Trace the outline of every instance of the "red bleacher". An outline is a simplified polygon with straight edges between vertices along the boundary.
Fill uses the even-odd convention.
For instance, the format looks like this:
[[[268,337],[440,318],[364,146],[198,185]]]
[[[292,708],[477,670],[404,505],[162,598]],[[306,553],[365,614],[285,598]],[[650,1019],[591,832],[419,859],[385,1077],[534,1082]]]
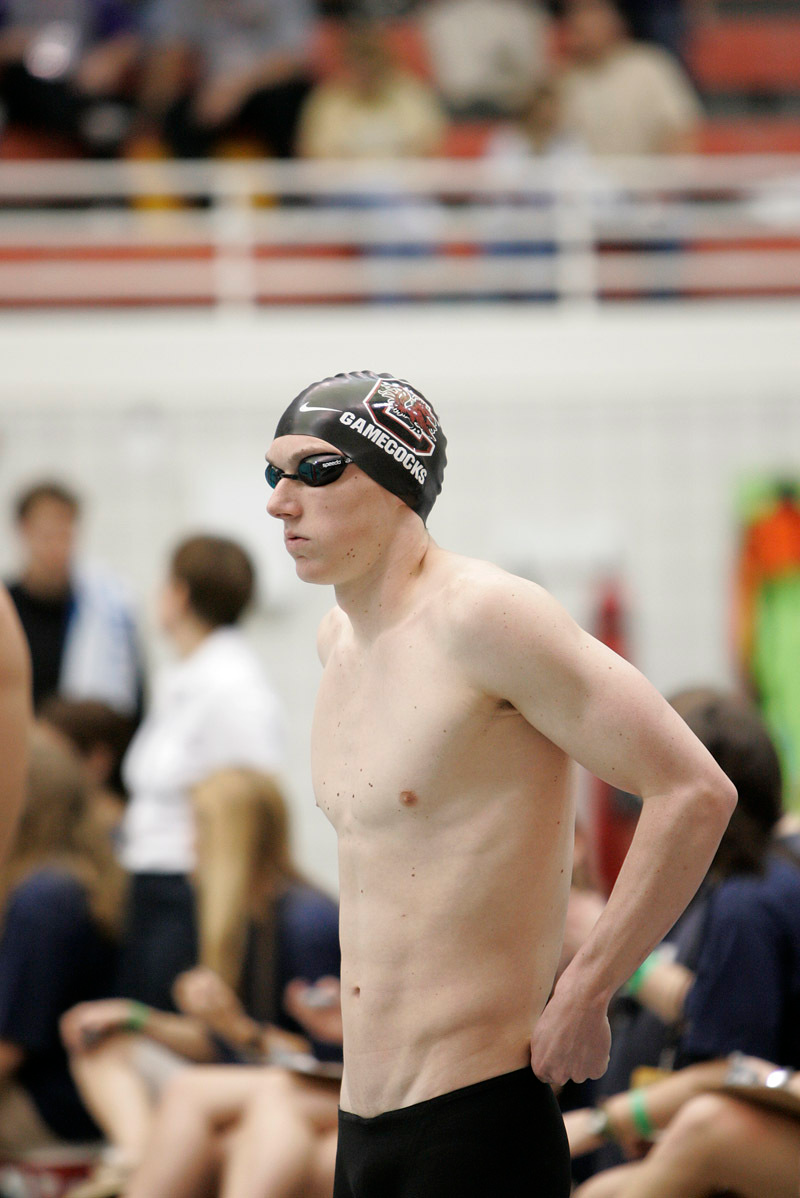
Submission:
[[[777,95],[786,92],[800,93],[800,17],[792,16],[777,17],[756,16],[745,18],[729,18],[699,23],[691,33],[688,50],[688,62],[694,78],[701,91],[707,93],[762,93]]]

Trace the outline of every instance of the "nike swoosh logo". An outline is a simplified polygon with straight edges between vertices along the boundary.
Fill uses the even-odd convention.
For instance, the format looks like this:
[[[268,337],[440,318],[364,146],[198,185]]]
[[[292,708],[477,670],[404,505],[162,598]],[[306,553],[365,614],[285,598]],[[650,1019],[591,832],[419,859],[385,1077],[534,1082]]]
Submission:
[[[305,402],[299,406],[298,412],[304,412],[302,413],[319,411],[320,412],[331,412],[335,414],[340,414],[340,410],[327,407],[318,407],[309,405]]]

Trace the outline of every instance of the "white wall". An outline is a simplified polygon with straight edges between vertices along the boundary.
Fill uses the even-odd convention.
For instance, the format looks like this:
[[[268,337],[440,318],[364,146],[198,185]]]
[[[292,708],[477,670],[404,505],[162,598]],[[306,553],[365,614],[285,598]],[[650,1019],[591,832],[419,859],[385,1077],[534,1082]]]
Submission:
[[[290,713],[288,786],[295,813],[296,847],[305,867],[335,886],[334,838],[312,804],[307,763],[308,730],[318,669],[313,646],[315,624],[331,595],[298,584],[264,508],[263,456],[280,410],[308,382],[343,369],[387,370],[410,379],[433,401],[448,437],[450,465],[429,527],[442,544],[534,575],[555,591],[580,619],[589,619],[593,582],[606,566],[623,571],[633,610],[633,648],[636,661],[663,691],[698,680],[725,682],[731,677],[727,619],[735,489],[744,475],[766,469],[800,473],[800,305],[768,303],[604,308],[595,312],[495,306],[269,310],[254,314],[158,312],[82,315],[5,315],[0,320],[0,505],[4,513],[18,487],[41,473],[58,473],[86,497],[85,549],[126,577],[140,602],[154,659],[159,653],[146,606],[171,543],[186,531],[208,526],[240,536],[260,559],[268,593],[251,625]],[[12,529],[6,518],[0,563],[7,575],[16,560]]]

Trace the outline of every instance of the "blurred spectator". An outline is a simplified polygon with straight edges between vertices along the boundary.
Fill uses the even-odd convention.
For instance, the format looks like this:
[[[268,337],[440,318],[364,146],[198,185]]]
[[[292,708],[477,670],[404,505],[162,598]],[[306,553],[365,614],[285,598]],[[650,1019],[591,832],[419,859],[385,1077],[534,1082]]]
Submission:
[[[288,817],[283,798],[272,780],[252,770],[225,770],[201,783],[195,794],[198,813],[198,886],[209,882],[220,893],[219,868],[226,870],[231,886],[222,887],[234,908],[226,939],[220,941],[213,909],[208,929],[200,923],[205,961],[217,961],[230,975],[226,978],[205,965],[180,976],[175,987],[179,1015],[120,1000],[82,1004],[65,1016],[62,1027],[82,1093],[116,1149],[110,1166],[97,1176],[113,1179],[140,1162],[152,1127],[155,1100],[167,1079],[191,1062],[218,1061],[232,1063],[261,1062],[280,1055],[308,1052],[309,1041],[284,997],[291,981],[339,977],[338,909],[333,901],[302,878],[290,855]],[[341,1061],[341,1052],[317,1043],[315,1053]],[[203,1073],[188,1082],[190,1090],[202,1084]],[[164,1159],[159,1166],[170,1168],[173,1162]]]
[[[781,811],[781,778],[779,761],[762,718],[746,701],[707,688],[678,695],[672,703],[738,789],[739,801],[717,851],[705,883],[665,941],[639,969],[612,1006],[612,1053],[609,1069],[597,1086],[601,1096],[626,1090],[636,1069],[642,1066],[674,1067],[740,1051],[795,1067],[800,1066],[800,866],[774,836]]]
[[[75,698],[93,698],[107,703],[124,714],[133,715],[140,709],[143,672],[132,609],[117,580],[95,568],[89,569],[76,560],[76,546],[81,503],[70,489],[55,481],[42,481],[25,490],[17,499],[15,516],[22,551],[21,576],[8,587],[17,609],[31,650],[33,673],[33,701],[37,710],[48,696],[56,693]]]
[[[302,113],[297,149],[302,156],[315,158],[397,158],[431,155],[439,149],[445,130],[445,119],[433,90],[422,80],[400,68],[393,62],[380,26],[368,23],[353,25],[347,33],[344,49],[344,70],[341,77],[318,85],[309,96]]]
[[[0,870],[4,864],[13,839],[23,803],[27,757],[27,743],[31,719],[31,693],[30,660],[23,631],[13,604],[4,586],[0,583]]]
[[[315,1198],[327,1198],[332,1192],[336,1149],[339,1080],[298,1067],[270,1066],[245,1070],[218,1067],[185,1071],[168,1083],[146,1155],[129,1188],[130,1198],[197,1198],[208,1193],[208,1184],[218,1178],[219,1192],[227,1198]],[[339,983],[336,978],[325,978],[313,986],[298,981],[290,986],[287,1002],[313,1039],[342,1043]],[[84,1192],[74,1198],[100,1198]]]
[[[148,44],[140,102],[142,110],[140,132],[160,137],[173,155],[183,158],[201,158],[241,138],[258,144],[260,152],[286,159],[293,154],[297,119],[310,85],[308,62],[315,15],[312,0],[148,0],[143,9],[143,28]]]
[[[458,117],[501,117],[519,114],[532,90],[546,76],[548,20],[544,7],[533,0],[424,0],[418,10],[418,17],[429,49],[436,85],[450,113]]]
[[[199,910],[201,962],[238,993],[243,1005],[255,1020],[297,1035],[306,1034],[285,1005],[284,992],[289,982],[300,977],[308,979],[339,975],[338,906],[304,878],[291,856],[289,815],[283,795],[272,778],[250,769],[223,770],[202,782],[192,794],[196,814],[198,865],[195,874]],[[318,1057],[328,1056],[324,1044],[313,1044]],[[269,1036],[263,1046],[269,1051]]]
[[[122,0],[4,0],[0,8],[0,93],[7,122],[23,129],[63,138],[78,152],[104,156],[116,152],[131,125],[133,72],[141,49],[130,5]]]
[[[662,153],[692,153],[697,147],[698,126],[701,114],[699,102],[681,67],[667,52],[658,47],[635,42],[628,35],[620,12],[613,0],[565,0],[564,33],[569,62],[562,79],[565,129],[579,138],[592,153],[627,155]]]
[[[195,828],[191,798],[192,789],[215,772],[228,767],[248,767],[274,774],[282,760],[282,725],[279,703],[258,659],[237,626],[252,598],[256,576],[250,558],[238,544],[221,536],[197,535],[185,540],[174,550],[160,596],[159,613],[161,628],[179,659],[164,669],[154,688],[152,704],[123,762],[123,778],[130,796],[123,822],[121,861],[133,875],[122,961],[120,993],[164,1010],[171,1008],[171,989],[176,975],[197,963],[195,896],[190,877],[195,865]]]
[[[78,754],[89,791],[89,799],[96,818],[114,841],[124,810],[124,800],[119,773],[121,763],[134,731],[133,722],[105,704],[95,700],[72,700],[53,695],[42,706],[39,717],[40,726],[63,739]]]
[[[558,81],[552,77],[544,80],[533,89],[515,122],[498,124],[487,142],[486,153],[491,157],[501,159],[516,159],[530,157],[581,160],[587,160],[587,152],[579,139],[565,129],[563,100]]]
[[[32,739],[25,808],[10,862],[0,873],[1,930],[0,935],[0,1151],[13,1154],[59,1141],[95,1139],[99,1133],[82,1106],[69,1073],[58,1031],[59,1016],[77,1002],[98,998],[111,993],[115,953],[113,938],[118,928],[123,879],[106,838],[91,817],[83,780],[73,754],[37,732]]]
[[[770,1062],[736,1053],[729,1058],[695,1065],[643,1087],[617,1095],[594,1110],[574,1111],[566,1120],[571,1152],[577,1154],[591,1150],[602,1138],[613,1138],[624,1144],[628,1157],[637,1158],[647,1152],[646,1158],[603,1173],[576,1191],[577,1198],[705,1198],[713,1193],[737,1194],[737,1198],[796,1198],[800,1168],[800,1075]]]

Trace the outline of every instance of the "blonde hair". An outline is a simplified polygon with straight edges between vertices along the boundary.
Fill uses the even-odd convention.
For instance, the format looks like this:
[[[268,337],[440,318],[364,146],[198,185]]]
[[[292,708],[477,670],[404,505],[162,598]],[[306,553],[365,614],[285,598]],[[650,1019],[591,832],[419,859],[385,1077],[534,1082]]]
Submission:
[[[91,914],[104,931],[115,935],[119,930],[125,882],[125,874],[116,862],[108,835],[95,819],[90,808],[87,788],[76,754],[40,729],[34,729],[31,735],[24,807],[8,863],[0,872],[0,912],[4,911],[13,890],[30,875],[45,866],[58,868],[73,875],[85,888]]]
[[[219,973],[234,989],[239,982],[249,920],[262,918],[270,899],[289,883],[304,880],[291,857],[288,812],[280,788],[270,776],[251,769],[233,768],[219,771],[198,785],[193,794],[197,835],[197,866],[195,879],[198,901],[201,962]]]

